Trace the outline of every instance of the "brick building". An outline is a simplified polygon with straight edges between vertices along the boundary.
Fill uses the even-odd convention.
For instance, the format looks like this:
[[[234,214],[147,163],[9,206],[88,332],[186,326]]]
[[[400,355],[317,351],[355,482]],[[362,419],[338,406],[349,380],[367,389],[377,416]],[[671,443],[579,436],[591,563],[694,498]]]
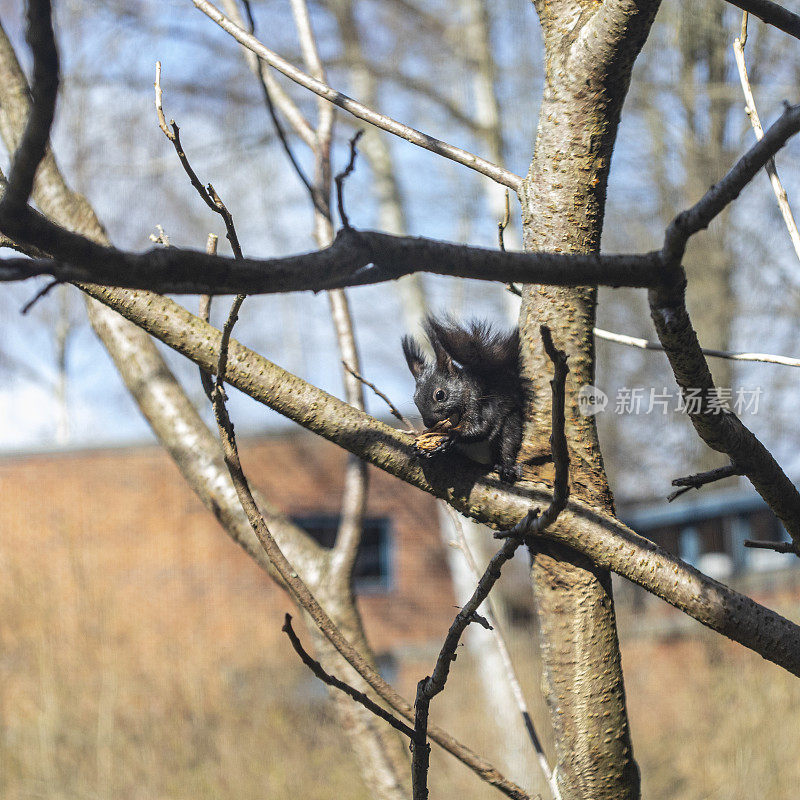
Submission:
[[[89,587],[111,593],[123,616],[131,614],[144,625],[191,624],[200,597],[204,598],[203,612],[218,632],[220,641],[233,643],[243,623],[257,609],[259,621],[279,639],[283,612],[292,608],[286,596],[225,533],[188,487],[169,457],[157,445],[11,456],[0,459],[0,560],[33,575],[45,565],[52,597],[70,596]],[[395,658],[442,639],[454,615],[454,603],[435,499],[378,470],[372,468],[365,538],[357,569],[357,590],[368,636],[377,654]],[[296,431],[242,441],[242,458],[251,481],[282,511],[294,518],[324,544],[331,544],[336,525],[345,453],[315,436]]]

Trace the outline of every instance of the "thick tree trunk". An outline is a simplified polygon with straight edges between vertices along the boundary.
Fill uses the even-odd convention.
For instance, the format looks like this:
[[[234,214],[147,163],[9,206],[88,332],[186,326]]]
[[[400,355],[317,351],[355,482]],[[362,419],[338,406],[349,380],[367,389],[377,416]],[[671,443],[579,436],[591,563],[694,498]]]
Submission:
[[[546,47],[546,77],[534,157],[521,196],[526,249],[562,252],[591,252],[599,248],[609,167],[620,114],[634,60],[644,42],[657,8],[657,1],[578,3],[553,1],[537,3]],[[534,548],[532,568],[546,696],[555,732],[558,783],[564,800],[619,800],[639,797],[639,774],[632,754],[609,573],[594,568],[587,559],[564,547],[547,543]],[[527,286],[524,293],[520,321],[523,349],[523,374],[530,383],[531,393],[523,455],[547,451],[550,427],[548,382],[550,370],[540,342],[539,325],[549,324],[559,347],[568,351],[570,372],[567,390],[567,432],[571,458],[570,477],[572,494],[607,510],[613,510],[593,418],[578,414],[577,389],[593,382],[596,290]]]

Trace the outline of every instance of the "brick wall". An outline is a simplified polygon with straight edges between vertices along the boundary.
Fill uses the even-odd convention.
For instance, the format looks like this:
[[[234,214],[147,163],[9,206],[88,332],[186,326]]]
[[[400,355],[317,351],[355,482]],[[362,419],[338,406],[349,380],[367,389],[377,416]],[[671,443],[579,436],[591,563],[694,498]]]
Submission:
[[[0,461],[0,559],[29,580],[41,575],[54,602],[70,597],[64,608],[80,608],[73,601],[83,592],[111,596],[120,616],[116,623],[121,633],[132,620],[141,625],[173,626],[190,625],[200,612],[223,646],[234,646],[239,636],[248,634],[257,618],[265,644],[278,637],[283,611],[292,609],[286,597],[223,532],[182,480],[176,467],[158,446],[138,447],[6,457]],[[454,615],[454,601],[439,532],[435,500],[379,471],[370,468],[369,514],[391,519],[393,576],[388,592],[366,594],[359,600],[370,639],[377,653],[441,641]],[[303,432],[242,441],[242,458],[249,477],[278,508],[291,515],[336,513],[346,455],[334,446]],[[14,580],[8,572],[2,580]]]

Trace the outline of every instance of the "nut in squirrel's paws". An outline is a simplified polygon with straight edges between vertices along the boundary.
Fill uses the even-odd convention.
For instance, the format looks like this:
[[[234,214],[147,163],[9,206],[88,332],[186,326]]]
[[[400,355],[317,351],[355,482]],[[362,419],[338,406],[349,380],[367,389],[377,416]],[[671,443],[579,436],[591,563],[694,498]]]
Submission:
[[[457,433],[457,427],[452,424],[451,420],[447,419],[441,422],[417,435],[415,438],[414,446],[417,453],[422,457],[429,458],[437,454],[445,451],[452,443]]]

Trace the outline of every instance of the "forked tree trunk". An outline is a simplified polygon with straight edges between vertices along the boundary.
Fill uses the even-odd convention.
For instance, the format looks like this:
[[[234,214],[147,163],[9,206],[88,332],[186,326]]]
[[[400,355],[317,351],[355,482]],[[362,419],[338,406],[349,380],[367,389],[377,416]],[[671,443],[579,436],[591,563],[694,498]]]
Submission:
[[[268,560],[246,518],[223,461],[218,439],[211,434],[147,334],[114,312],[87,297],[90,320],[133,397],[158,438],[198,497],[216,516],[225,530],[261,567],[270,570]],[[406,746],[399,736],[362,707],[337,692],[332,698],[365,782],[377,800],[402,800],[405,796],[409,770]],[[328,579],[328,555],[292,524],[260,500],[263,513],[279,545],[348,639],[368,658],[372,657],[350,587]],[[52,154],[48,153],[39,170],[33,196],[37,205],[49,218],[98,242],[108,243],[108,238],[89,203],[66,185]],[[0,25],[0,134],[11,151],[17,145],[26,116],[29,100],[25,81],[12,47]],[[330,645],[318,641],[318,658],[328,672],[349,677],[352,684],[364,689],[365,685]]]
[[[526,249],[562,252],[591,252],[599,248],[611,154],[633,63],[645,40],[659,3],[654,0],[607,0],[602,4],[564,0],[539,0],[536,4],[544,34],[546,75],[534,156],[521,196]],[[533,554],[532,576],[536,597],[544,687],[555,733],[558,783],[564,800],[631,800],[639,796],[639,775],[631,748],[610,577],[575,552],[554,544],[541,544]],[[550,395],[548,385],[551,370],[540,341],[539,325],[548,323],[559,347],[568,352],[570,372],[567,388],[567,432],[570,451],[571,494],[611,511],[612,505],[593,418],[578,414],[577,389],[593,382],[596,290],[526,286],[519,321],[523,344],[523,373],[532,388],[523,455],[548,450]]]

